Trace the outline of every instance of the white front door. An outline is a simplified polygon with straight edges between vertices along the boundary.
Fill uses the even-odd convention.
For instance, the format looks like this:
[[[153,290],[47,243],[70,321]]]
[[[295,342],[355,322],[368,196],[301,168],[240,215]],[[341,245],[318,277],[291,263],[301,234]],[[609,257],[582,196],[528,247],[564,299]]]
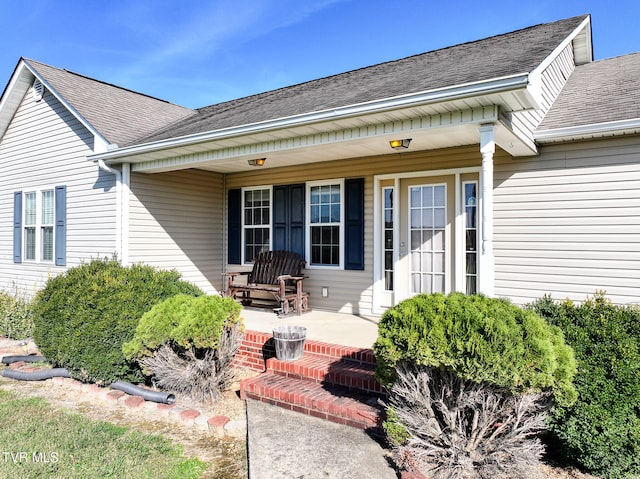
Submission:
[[[455,290],[475,294],[477,284],[478,260],[477,247],[479,230],[477,222],[477,174],[465,173],[380,180],[378,192],[378,223],[377,238],[378,272],[373,304],[379,312],[415,294],[440,292],[445,294]]]

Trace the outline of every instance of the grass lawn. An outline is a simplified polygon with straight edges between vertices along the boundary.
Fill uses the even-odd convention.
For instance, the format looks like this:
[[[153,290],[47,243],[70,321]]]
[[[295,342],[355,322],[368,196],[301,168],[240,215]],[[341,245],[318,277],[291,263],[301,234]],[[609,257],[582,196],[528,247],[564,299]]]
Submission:
[[[177,479],[198,478],[207,467],[201,460],[185,457],[180,446],[161,436],[141,433],[106,422],[90,420],[81,415],[52,407],[45,400],[36,397],[22,398],[10,392],[0,390],[0,479],[81,478],[125,478],[129,479],[144,478],[154,479],[158,478]]]

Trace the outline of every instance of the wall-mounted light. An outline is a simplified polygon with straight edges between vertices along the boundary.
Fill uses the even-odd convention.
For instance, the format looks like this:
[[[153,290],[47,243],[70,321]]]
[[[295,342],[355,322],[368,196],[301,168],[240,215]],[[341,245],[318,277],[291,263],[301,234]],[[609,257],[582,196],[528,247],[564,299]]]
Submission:
[[[391,140],[389,143],[392,148],[398,150],[400,150],[408,148],[410,143],[412,139],[410,138],[406,138],[408,139],[403,139]]]
[[[259,158],[257,159],[252,159],[248,160],[248,164],[251,166],[262,166],[265,164],[266,160],[266,158]]]

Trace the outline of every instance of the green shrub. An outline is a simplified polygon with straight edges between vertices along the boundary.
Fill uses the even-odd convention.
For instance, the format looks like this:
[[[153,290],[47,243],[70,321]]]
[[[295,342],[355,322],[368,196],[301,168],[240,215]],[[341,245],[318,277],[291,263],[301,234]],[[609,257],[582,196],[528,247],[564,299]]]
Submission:
[[[127,359],[139,358],[145,356],[150,356],[163,344],[174,344],[185,349],[215,349],[218,345],[224,327],[233,325],[241,322],[240,316],[241,306],[231,298],[224,298],[216,296],[202,296],[196,297],[180,294],[168,299],[156,305],[141,317],[132,340],[124,344],[122,350]]]
[[[181,293],[197,296],[203,294],[201,290],[191,284],[180,279],[179,273],[172,271],[161,271],[149,266],[139,265],[124,267],[116,259],[92,260],[92,261],[70,269],[64,273],[49,280],[43,289],[37,294],[34,306],[34,338],[41,352],[56,366],[69,368],[73,376],[81,380],[107,384],[119,379],[134,382],[142,381],[144,377],[138,364],[126,360],[122,352],[122,345],[132,339],[140,317],[154,305],[169,297]]]
[[[616,306],[606,299],[603,293],[599,293],[579,306],[569,301],[557,303],[547,296],[534,303],[532,309],[563,330],[567,341],[575,351],[578,367],[575,383],[579,398],[571,407],[557,407],[551,416],[551,429],[563,446],[561,453],[568,459],[576,462],[593,473],[606,478],[638,477],[640,473],[640,308],[631,306]]]
[[[127,359],[137,359],[147,372],[155,378],[157,384],[162,388],[189,395],[193,399],[201,401],[216,401],[235,379],[235,372],[232,367],[232,361],[242,341],[243,325],[240,316],[241,306],[231,298],[224,298],[217,296],[205,296],[193,297],[186,295],[176,295],[156,305],[141,318],[132,341],[124,344],[122,350]]]
[[[442,294],[419,295],[409,299],[386,311],[379,324],[378,337],[374,347],[378,364],[376,374],[381,383],[390,388],[396,378],[396,367],[405,362],[418,365],[445,368],[463,379],[490,384],[515,393],[533,390],[552,390],[558,402],[569,405],[575,400],[576,394],[572,381],[576,368],[572,349],[565,344],[560,329],[549,325],[532,311],[520,308],[503,299],[488,298],[480,295],[467,296],[457,292],[446,296]]]
[[[33,332],[33,314],[31,302],[11,295],[4,292],[0,292],[0,336],[4,336],[13,339],[24,339],[32,336]]]

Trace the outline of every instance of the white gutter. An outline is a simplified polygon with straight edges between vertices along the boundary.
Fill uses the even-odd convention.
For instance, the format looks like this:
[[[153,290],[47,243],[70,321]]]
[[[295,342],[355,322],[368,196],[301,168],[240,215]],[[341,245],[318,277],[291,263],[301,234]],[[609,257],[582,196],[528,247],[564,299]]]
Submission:
[[[329,120],[336,120],[353,116],[377,113],[385,111],[465,98],[473,96],[493,94],[518,89],[526,88],[529,84],[529,73],[523,73],[484,82],[465,84],[447,88],[406,95],[333,109],[244,125],[158,141],[140,145],[136,145],[89,156],[88,159],[93,161],[100,160],[109,161],[128,156],[149,153],[160,150],[244,135],[276,129],[289,128]]]
[[[640,118],[633,119],[621,120],[603,123],[591,124],[538,131],[534,132],[533,136],[535,140],[545,141],[546,140],[551,141],[570,140],[579,137],[593,135],[613,134],[622,132],[626,130],[640,130]]]
[[[116,179],[116,213],[115,236],[116,237],[115,244],[115,253],[124,266],[126,263],[124,262],[123,253],[122,224],[122,173],[106,164],[103,160],[98,159],[97,162],[100,169],[108,173],[115,175]]]

